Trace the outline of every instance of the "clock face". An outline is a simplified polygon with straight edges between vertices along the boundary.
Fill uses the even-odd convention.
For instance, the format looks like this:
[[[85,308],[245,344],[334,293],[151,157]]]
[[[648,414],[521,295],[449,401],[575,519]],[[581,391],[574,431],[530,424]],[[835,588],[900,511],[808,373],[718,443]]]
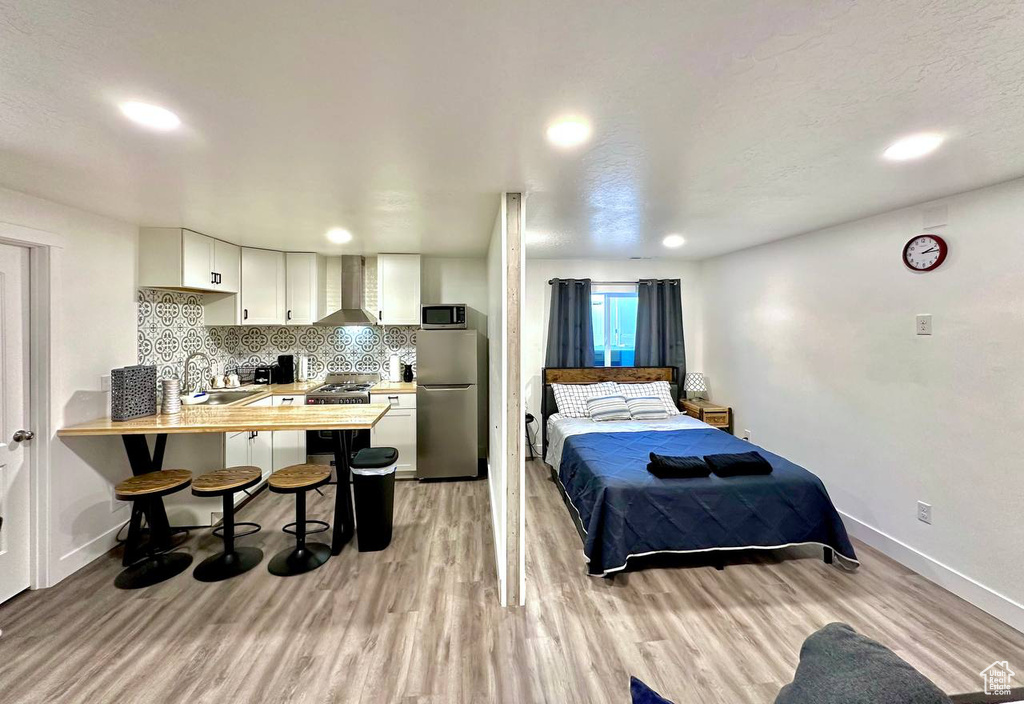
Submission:
[[[903,260],[907,267],[916,271],[932,271],[942,264],[946,257],[948,249],[945,241],[940,236],[931,234],[922,234],[911,239],[905,246],[903,252]]]

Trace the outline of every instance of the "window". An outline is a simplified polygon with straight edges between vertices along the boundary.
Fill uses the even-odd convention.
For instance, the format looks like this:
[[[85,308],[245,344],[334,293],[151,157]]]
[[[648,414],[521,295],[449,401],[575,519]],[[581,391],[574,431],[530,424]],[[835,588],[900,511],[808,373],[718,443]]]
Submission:
[[[635,358],[635,344],[637,305],[637,292],[635,286],[608,285],[598,286],[592,288],[592,315],[595,350],[595,366],[633,366]]]

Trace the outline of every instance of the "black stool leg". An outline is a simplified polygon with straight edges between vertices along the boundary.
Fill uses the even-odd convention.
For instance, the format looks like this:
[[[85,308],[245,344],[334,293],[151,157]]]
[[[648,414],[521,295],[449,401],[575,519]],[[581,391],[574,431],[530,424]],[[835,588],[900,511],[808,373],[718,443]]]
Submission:
[[[223,551],[207,558],[195,568],[193,575],[198,581],[209,582],[221,581],[241,574],[253,568],[262,561],[263,553],[260,549],[249,547],[235,548],[234,494],[229,492],[223,495]]]
[[[159,551],[169,546],[171,532],[165,514],[155,508],[154,502],[158,502],[162,509],[162,501],[158,498],[140,500],[141,508],[154,523],[151,527],[151,536],[148,549],[149,553],[148,557],[122,571],[115,579],[115,587],[122,589],[134,589],[148,587],[171,578],[186,570],[192,562],[192,555],[185,553],[168,552],[160,553]]]
[[[331,555],[331,547],[321,543],[306,543],[306,491],[298,491],[296,495],[295,547],[278,553],[268,564],[268,572],[278,576],[291,576],[309,572],[324,564]]]

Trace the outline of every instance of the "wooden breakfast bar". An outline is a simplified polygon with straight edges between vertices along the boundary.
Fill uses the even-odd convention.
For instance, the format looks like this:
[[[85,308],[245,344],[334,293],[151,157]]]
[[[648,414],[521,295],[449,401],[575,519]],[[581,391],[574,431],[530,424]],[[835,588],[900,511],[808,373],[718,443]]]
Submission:
[[[168,434],[223,433],[255,431],[308,430],[331,431],[333,435],[337,485],[331,548],[332,554],[337,555],[354,534],[353,508],[350,484],[347,480],[350,469],[349,445],[351,431],[372,429],[391,407],[386,404],[336,404],[314,406],[280,407],[236,405],[212,406],[186,406],[176,415],[155,415],[124,421],[114,421],[107,417],[63,428],[57,434],[63,437],[104,436],[121,435],[134,476],[161,470]],[[150,525],[167,525],[167,518],[161,499],[154,500],[153,516],[147,516]],[[146,435],[156,435],[156,444],[151,454]]]

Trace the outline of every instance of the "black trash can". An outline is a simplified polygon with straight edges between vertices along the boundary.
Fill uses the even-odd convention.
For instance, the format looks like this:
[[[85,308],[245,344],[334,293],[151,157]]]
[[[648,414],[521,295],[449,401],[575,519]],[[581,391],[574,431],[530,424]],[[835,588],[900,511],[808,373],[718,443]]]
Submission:
[[[382,551],[390,544],[393,530],[393,511],[395,478],[398,453],[395,448],[364,448],[354,456],[352,466],[357,539],[359,552]]]

